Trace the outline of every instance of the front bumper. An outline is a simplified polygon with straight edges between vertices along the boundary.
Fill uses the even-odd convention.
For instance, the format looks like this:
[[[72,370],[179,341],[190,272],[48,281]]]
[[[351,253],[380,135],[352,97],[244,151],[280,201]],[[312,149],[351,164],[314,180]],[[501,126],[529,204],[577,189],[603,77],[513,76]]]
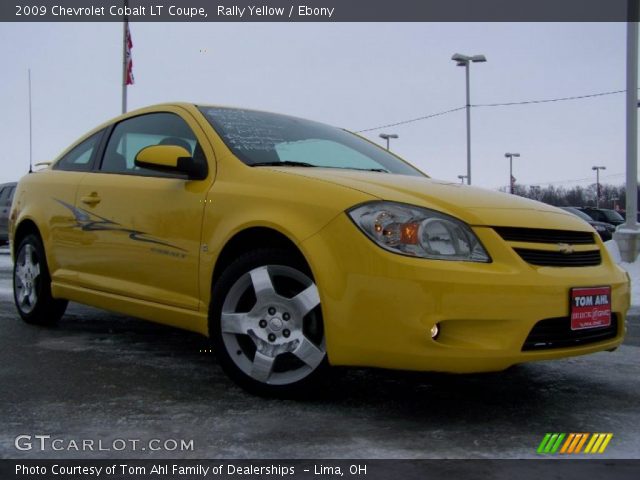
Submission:
[[[518,363],[579,355],[616,348],[622,341],[625,329],[625,317],[630,301],[628,280],[624,271],[612,263],[601,242],[597,240],[602,252],[602,264],[591,267],[537,267],[526,263],[490,226],[473,228],[492,258],[492,263],[450,262],[408,257],[386,251],[376,245],[355,227],[345,214],[337,217],[320,232],[303,242],[301,247],[310,264],[320,291],[329,359],[332,365],[367,366],[411,370],[457,372],[476,372],[501,370]],[[572,287],[611,285],[612,291],[612,312],[616,314],[618,327],[614,338],[578,346],[531,351],[522,351],[525,340],[538,321],[569,316],[569,292]],[[438,322],[441,332],[435,340],[430,337],[430,329]]]

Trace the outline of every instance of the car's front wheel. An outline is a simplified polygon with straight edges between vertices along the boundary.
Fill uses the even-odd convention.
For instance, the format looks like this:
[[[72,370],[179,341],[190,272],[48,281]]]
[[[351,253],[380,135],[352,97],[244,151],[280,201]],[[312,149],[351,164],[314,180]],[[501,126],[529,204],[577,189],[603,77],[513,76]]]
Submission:
[[[225,270],[214,288],[210,312],[210,333],[219,362],[227,374],[242,387],[253,393],[265,395],[293,395],[301,393],[318,382],[328,366],[319,294],[311,274],[303,260],[283,250],[275,249],[261,249],[241,256]]]
[[[33,234],[29,234],[24,237],[18,245],[13,272],[13,281],[14,301],[21,318],[27,323],[43,325],[50,325],[56,323],[63,315],[67,306],[67,301],[53,298],[51,294],[51,280],[42,243],[39,237]]]

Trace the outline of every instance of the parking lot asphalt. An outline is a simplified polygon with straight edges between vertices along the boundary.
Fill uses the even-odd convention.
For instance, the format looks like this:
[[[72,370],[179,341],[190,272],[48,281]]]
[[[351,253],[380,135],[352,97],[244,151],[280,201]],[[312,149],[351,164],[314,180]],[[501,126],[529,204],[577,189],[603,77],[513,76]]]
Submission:
[[[338,369],[332,374],[330,387],[314,398],[302,401],[257,398],[245,393],[227,379],[208,350],[207,340],[197,335],[73,304],[57,328],[30,327],[19,320],[12,303],[10,262],[7,253],[0,252],[0,453],[0,458],[422,458],[537,458],[536,449],[546,432],[611,432],[614,436],[602,458],[640,458],[640,309],[634,309],[628,320],[629,334],[624,345],[614,352],[517,366],[504,372],[478,375],[452,375],[387,371],[371,369]],[[150,439],[192,442],[192,450],[147,448]],[[95,442],[92,449],[81,451],[68,447],[88,439]],[[51,436],[44,448],[34,440],[36,435]],[[16,436],[28,435],[33,445],[23,438],[16,449]],[[59,439],[57,451],[51,448],[52,439]],[[127,441],[127,448],[119,448],[118,439]],[[131,440],[139,440],[134,450]]]

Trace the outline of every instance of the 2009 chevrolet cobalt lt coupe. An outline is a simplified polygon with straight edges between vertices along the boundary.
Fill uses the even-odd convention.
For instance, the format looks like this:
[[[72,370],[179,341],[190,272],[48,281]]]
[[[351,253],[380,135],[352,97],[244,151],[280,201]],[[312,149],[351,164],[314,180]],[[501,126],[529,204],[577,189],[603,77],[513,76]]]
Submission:
[[[63,315],[68,299],[209,335],[222,368],[239,384],[254,393],[273,394],[296,392],[316,382],[330,364],[451,372],[496,371],[521,362],[557,358],[615,349],[623,339],[629,296],[628,276],[612,262],[596,232],[586,222],[562,210],[510,195],[433,180],[398,157],[347,131],[294,117],[233,108],[172,104],[150,107],[123,115],[89,132],[44,170],[24,177],[19,183],[10,217],[16,307],[23,320],[36,324],[55,322]]]

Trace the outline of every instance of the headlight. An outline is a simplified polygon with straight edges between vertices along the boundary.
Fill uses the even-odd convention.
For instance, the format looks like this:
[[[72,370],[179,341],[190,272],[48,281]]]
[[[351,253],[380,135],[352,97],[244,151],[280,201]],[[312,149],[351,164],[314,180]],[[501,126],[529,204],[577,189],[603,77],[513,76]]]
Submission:
[[[468,225],[457,219],[445,214],[419,207],[385,201],[374,201],[353,208],[347,212],[356,225],[371,239],[381,247],[395,253],[431,259],[482,262],[491,262],[490,257]]]
[[[607,230],[603,225],[595,225],[595,229],[598,231],[603,232]]]

